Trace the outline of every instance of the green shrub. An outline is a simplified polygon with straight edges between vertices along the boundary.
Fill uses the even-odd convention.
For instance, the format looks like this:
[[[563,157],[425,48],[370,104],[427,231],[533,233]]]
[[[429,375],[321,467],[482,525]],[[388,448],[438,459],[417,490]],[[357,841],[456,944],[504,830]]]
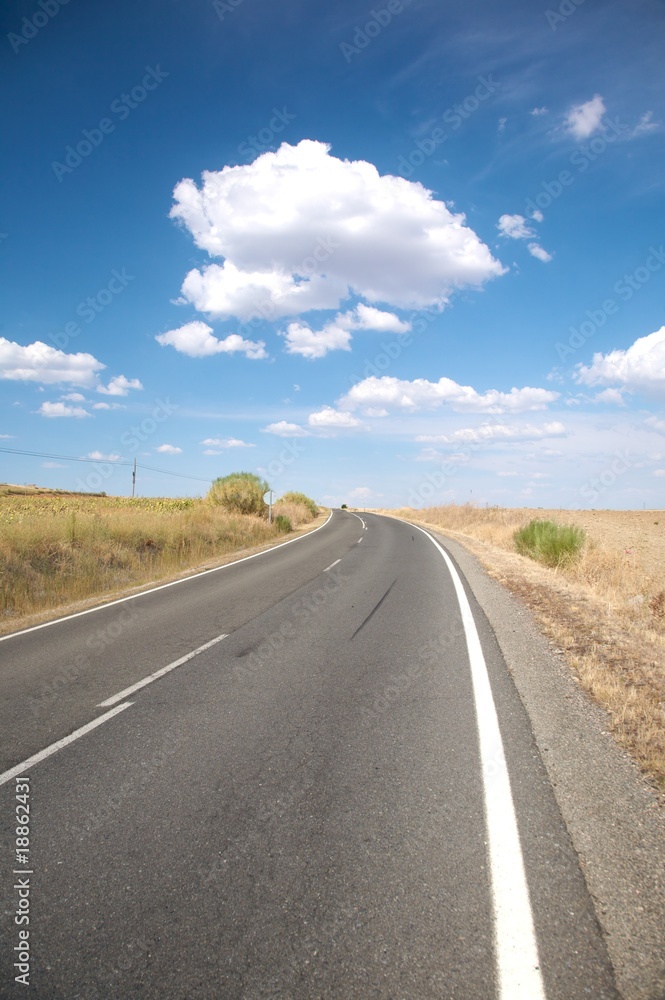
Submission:
[[[281,498],[281,502],[288,503],[294,503],[299,504],[307,508],[314,517],[318,515],[318,508],[316,502],[301,492],[292,491],[287,493]]]
[[[348,509],[346,502],[341,505],[341,509]]]
[[[258,476],[249,472],[237,472],[215,479],[208,494],[208,498],[212,503],[217,504],[227,511],[245,514],[265,514],[267,507],[263,500],[263,496],[269,488],[267,483]]]
[[[572,525],[560,525],[548,520],[532,520],[529,524],[514,533],[514,542],[518,553],[528,556],[549,566],[556,567],[572,561],[578,555],[584,544],[586,537],[584,530]]]
[[[292,531],[292,527],[291,522],[287,516],[279,514],[275,518],[274,523],[276,527],[280,532],[287,533]]]

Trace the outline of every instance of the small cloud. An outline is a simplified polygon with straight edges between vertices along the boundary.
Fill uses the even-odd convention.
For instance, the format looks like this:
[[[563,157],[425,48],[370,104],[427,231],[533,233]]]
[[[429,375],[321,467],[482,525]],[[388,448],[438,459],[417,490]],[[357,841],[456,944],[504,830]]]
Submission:
[[[538,243],[528,243],[528,249],[530,254],[537,259],[543,262],[549,262],[553,259],[552,255],[543,248]]]
[[[262,429],[263,432],[273,434],[282,437],[300,437],[309,436],[309,431],[297,424],[282,420],[268,425]]]
[[[538,222],[542,222],[544,218],[543,212],[538,209],[534,209],[531,214],[531,218]]]
[[[504,131],[508,120],[505,116],[498,119],[497,132],[501,133]]]
[[[626,405],[621,390],[614,388],[609,388],[597,393],[594,400],[595,402],[615,404],[615,405],[624,406]]]
[[[162,444],[155,449],[158,453],[169,454],[174,455],[182,453],[182,448],[168,444]]]
[[[112,462],[120,460],[120,454],[112,453],[107,454],[97,450],[88,453],[86,457],[96,461],[105,461]]]
[[[665,477],[665,469],[657,469],[653,470],[653,475],[657,477]]]
[[[92,404],[92,408],[95,410],[102,410],[106,411],[113,410],[124,409],[125,407],[121,404],[115,403],[111,404],[104,402],[97,402]]]
[[[85,402],[85,397],[82,393],[72,392],[66,394],[62,396],[62,399],[67,401],[74,402]]]
[[[324,406],[321,410],[310,414],[308,418],[308,422],[311,427],[320,428],[357,428],[362,426],[360,421],[349,413],[336,410],[332,407],[328,406]]]
[[[630,134],[630,138],[636,138],[651,133],[655,131],[659,131],[661,127],[660,123],[653,121],[653,111],[649,111],[642,114],[639,121]]]
[[[224,449],[242,447],[255,447],[254,443],[247,443],[240,439],[230,438],[223,439],[219,438],[207,438],[202,441],[201,444],[211,447]]]
[[[601,128],[603,116],[607,108],[601,95],[597,94],[591,100],[577,105],[573,105],[565,117],[564,124],[565,130],[576,139],[581,140],[589,137]]]
[[[255,360],[267,358],[264,341],[255,342],[244,338],[237,334],[231,334],[221,340],[213,335],[212,327],[202,321],[196,320],[177,328],[156,336],[155,340],[162,346],[172,346],[178,352],[194,358],[208,357],[220,353],[243,353],[248,359]]]
[[[5,434],[0,434],[0,439],[6,440],[11,439],[15,438],[14,437],[13,435]]]
[[[128,379],[123,375],[112,377],[107,386],[99,385],[97,391],[103,394],[115,396],[127,396],[130,390],[139,390],[143,389],[142,383],[137,379]]]
[[[523,216],[518,214],[513,215],[505,214],[500,217],[497,227],[503,236],[514,239],[525,239],[534,236],[534,231],[526,224],[526,220]]]
[[[41,463],[43,468],[48,469],[68,468],[63,464],[57,462],[49,461],[45,461]]]
[[[352,498],[357,499],[364,499],[369,498],[372,494],[372,490],[367,487],[359,487],[350,491],[348,495]]]
[[[62,402],[44,402],[41,406],[38,412],[42,415],[48,418],[55,418],[68,417],[80,419],[85,418],[91,415],[81,407],[73,406],[69,406]]]
[[[529,112],[531,116],[538,117],[544,115],[548,113],[547,107],[544,106],[540,107],[535,107]]]

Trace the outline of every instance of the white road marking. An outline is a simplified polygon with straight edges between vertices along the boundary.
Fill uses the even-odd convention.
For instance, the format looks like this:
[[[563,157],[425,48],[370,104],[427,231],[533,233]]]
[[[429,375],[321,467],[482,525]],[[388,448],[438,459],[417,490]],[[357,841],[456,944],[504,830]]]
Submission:
[[[455,588],[465,632],[472,679],[483,780],[494,917],[495,957],[500,1000],[545,1000],[544,984],[540,970],[537,944],[516,815],[495,704],[493,698],[486,664],[471,607],[457,570],[445,550],[428,532],[416,525],[406,522],[421,531],[431,540],[445,560]]]
[[[363,538],[363,536],[361,536],[358,541],[357,544],[360,544],[362,542]]]
[[[132,705],[132,702],[127,702],[118,706],[72,733],[0,775],[0,786],[16,777],[26,774],[31,768],[43,760],[54,754],[61,749],[77,740]]]
[[[363,518],[359,515],[353,512],[348,512],[350,513],[354,516],[358,518],[361,522],[363,526],[363,530],[367,530],[367,526],[366,523]]]
[[[341,559],[337,559],[327,567],[324,570],[324,572],[328,572],[330,570],[335,566],[341,562]]]
[[[113,696],[98,704],[98,707],[108,707],[117,703],[187,662],[196,656],[215,645],[227,637],[229,634],[222,634],[204,644],[175,661],[160,669]]]
[[[241,563],[272,552],[286,545],[297,542],[312,535],[326,526],[332,517],[333,510],[323,524],[309,532],[264,550],[223,565],[199,572],[186,577],[147,589],[97,606],[12,633],[0,637],[0,642],[7,640],[66,621],[106,609],[115,605],[129,601],[181,584],[185,583],[197,578],[231,568]]]

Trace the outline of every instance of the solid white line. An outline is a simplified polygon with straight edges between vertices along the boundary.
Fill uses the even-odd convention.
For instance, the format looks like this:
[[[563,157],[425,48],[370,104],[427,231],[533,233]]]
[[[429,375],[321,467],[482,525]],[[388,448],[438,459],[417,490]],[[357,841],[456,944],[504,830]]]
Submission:
[[[24,761],[18,765],[0,775],[0,785],[12,780],[12,778],[23,775],[35,765],[88,733],[132,705],[131,701],[118,706],[72,733]]]
[[[327,567],[323,572],[327,572],[335,566],[341,562],[341,559],[337,559]]]
[[[10,639],[66,621],[89,614],[175,586],[209,574],[230,568],[244,562],[272,552],[286,545],[294,543],[311,536],[326,526],[331,518],[333,513],[332,509],[325,522],[317,528],[294,539],[287,540],[261,552],[241,558],[223,565],[199,572],[183,578],[164,584],[78,612],[12,633],[0,637],[0,642]]]
[[[222,634],[175,661],[160,669],[113,696],[98,704],[98,707],[108,707],[117,703],[187,662],[199,654],[215,645],[227,637],[229,634]]]
[[[464,587],[453,563],[443,547],[423,528],[408,522],[427,536],[443,556],[453,581],[464,627],[471,671],[482,769],[494,915],[495,957],[500,1000],[545,1000],[544,984],[540,970],[537,944],[515,810],[501,735],[486,664],[474,618]]]
[[[362,542],[363,538],[363,536],[361,536],[358,541],[357,544],[360,544]]]

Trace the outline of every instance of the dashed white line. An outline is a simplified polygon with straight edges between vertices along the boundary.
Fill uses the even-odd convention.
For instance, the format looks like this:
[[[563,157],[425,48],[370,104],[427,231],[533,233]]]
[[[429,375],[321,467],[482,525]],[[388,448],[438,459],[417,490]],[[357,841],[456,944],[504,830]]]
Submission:
[[[495,955],[500,1000],[545,1000],[545,988],[540,970],[537,944],[515,810],[501,735],[486,664],[472,611],[461,580],[451,559],[441,545],[424,529],[407,522],[425,534],[436,547],[445,560],[455,588],[465,632],[472,679],[483,781],[494,919]]]
[[[327,567],[325,568],[323,572],[327,572],[333,568],[335,566],[341,562],[341,558],[339,558],[336,560]]]
[[[228,636],[228,634],[223,634],[202,645],[184,656],[147,676],[129,687],[100,703],[96,707],[108,707],[117,703],[187,662],[201,653],[217,644]]]
[[[361,536],[358,540],[357,544],[360,544],[362,542],[363,538],[363,536]]]
[[[66,746],[72,743],[112,718],[132,705],[132,702],[127,702],[118,706],[72,733],[0,775],[0,786],[16,777],[25,774],[34,766]]]

